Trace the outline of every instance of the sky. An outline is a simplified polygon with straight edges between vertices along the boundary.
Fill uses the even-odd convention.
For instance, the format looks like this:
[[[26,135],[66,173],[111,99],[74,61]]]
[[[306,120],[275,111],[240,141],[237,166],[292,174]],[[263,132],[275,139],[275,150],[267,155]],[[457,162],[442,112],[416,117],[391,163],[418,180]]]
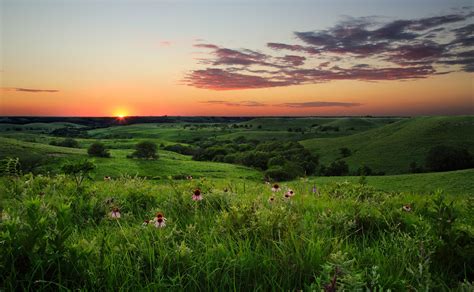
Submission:
[[[285,1],[255,0],[241,1],[169,0],[165,1],[117,0],[0,0],[0,82],[0,115],[5,116],[207,116],[262,116],[401,115],[405,116],[474,114],[474,9],[471,1],[403,0],[304,1],[300,0]]]

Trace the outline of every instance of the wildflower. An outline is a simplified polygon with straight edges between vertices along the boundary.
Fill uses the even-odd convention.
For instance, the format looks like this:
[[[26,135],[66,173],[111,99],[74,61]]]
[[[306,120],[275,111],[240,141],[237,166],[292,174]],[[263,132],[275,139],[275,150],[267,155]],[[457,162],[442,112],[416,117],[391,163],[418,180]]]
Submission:
[[[110,181],[111,179],[111,177],[109,176],[104,176],[104,181]]]
[[[275,201],[275,197],[273,196],[271,196],[268,200],[269,203],[273,203]]]
[[[317,193],[318,191],[315,185],[313,185],[312,189],[312,193]]]
[[[154,217],[155,227],[158,228],[162,228],[166,226],[166,222],[165,224],[166,219],[161,212],[158,212],[156,215],[155,219]]]
[[[187,180],[191,180],[194,178],[190,175],[186,177]]]
[[[280,186],[278,184],[274,184],[271,190],[273,191],[271,192],[276,192],[280,190]]]
[[[289,197],[295,196],[293,195],[295,194],[293,190],[290,189],[285,193],[289,195]]]
[[[226,189],[225,187],[224,192],[227,193],[228,191],[227,187]]]
[[[405,204],[407,205],[403,205],[402,209],[407,212],[411,212],[412,210],[412,208],[410,204]]]
[[[201,192],[199,188],[198,188],[196,189],[195,189],[193,193],[192,200],[197,201],[199,201],[203,199]]]
[[[286,193],[285,192],[284,198],[285,200],[289,200],[291,198],[290,194]]]
[[[142,226],[147,226],[150,222],[150,220],[144,220],[144,223],[143,221]]]
[[[112,211],[110,214],[111,217],[116,219],[121,218],[121,214],[119,208],[115,207],[114,208],[113,206]]]

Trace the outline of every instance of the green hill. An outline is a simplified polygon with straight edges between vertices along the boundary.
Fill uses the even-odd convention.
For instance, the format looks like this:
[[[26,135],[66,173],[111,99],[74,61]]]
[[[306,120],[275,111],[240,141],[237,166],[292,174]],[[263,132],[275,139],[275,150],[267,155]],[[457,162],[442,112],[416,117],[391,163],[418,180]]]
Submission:
[[[27,172],[31,171],[39,173],[45,173],[47,172],[56,173],[60,172],[61,165],[67,161],[76,160],[87,158],[93,161],[97,167],[93,175],[96,179],[100,179],[105,175],[117,177],[122,174],[145,176],[155,178],[160,178],[179,175],[192,175],[196,177],[225,178],[233,179],[237,178],[260,179],[262,175],[257,171],[247,167],[224,163],[197,161],[193,161],[191,157],[172,152],[160,150],[158,152],[160,158],[157,160],[145,160],[129,159],[125,157],[132,153],[133,149],[114,149],[110,150],[112,158],[90,158],[86,153],[86,149],[80,149],[61,147],[0,137],[0,160],[9,157],[19,157],[23,169]]]
[[[349,148],[353,154],[345,159],[352,171],[363,165],[367,165],[374,170],[391,174],[404,173],[408,172],[410,163],[414,161],[419,165],[424,165],[426,155],[430,148],[437,145],[445,145],[465,148],[474,154],[474,146],[472,142],[474,130],[474,116],[459,116],[455,117],[421,117],[404,120],[349,136],[333,138],[317,138],[300,141],[302,145],[320,155],[322,164],[328,164],[340,157],[339,149],[343,147]]]

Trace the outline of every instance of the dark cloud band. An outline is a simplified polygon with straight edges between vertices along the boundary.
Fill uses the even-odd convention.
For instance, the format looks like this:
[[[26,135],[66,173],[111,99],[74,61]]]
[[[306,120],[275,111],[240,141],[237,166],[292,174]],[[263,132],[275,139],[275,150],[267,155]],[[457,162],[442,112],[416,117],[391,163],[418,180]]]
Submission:
[[[457,71],[474,72],[474,25],[470,22],[474,13],[468,12],[409,20],[396,20],[381,24],[376,17],[348,18],[325,30],[294,32],[299,44],[289,44],[274,42],[267,43],[267,47],[275,54],[270,54],[248,49],[230,49],[211,44],[196,44],[197,48],[211,50],[210,58],[199,60],[206,68],[188,72],[184,80],[187,85],[214,90],[250,89],[327,82],[334,80],[361,80],[366,81],[418,79]],[[293,54],[278,55],[286,51]]]

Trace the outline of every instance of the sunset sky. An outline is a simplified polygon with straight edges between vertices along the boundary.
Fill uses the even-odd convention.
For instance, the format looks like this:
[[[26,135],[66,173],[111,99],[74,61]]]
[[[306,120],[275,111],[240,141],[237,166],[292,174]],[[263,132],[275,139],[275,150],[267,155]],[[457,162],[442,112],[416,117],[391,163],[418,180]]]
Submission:
[[[282,115],[433,115],[474,114],[474,10],[471,1],[442,0],[344,1],[276,1],[258,0],[238,1],[170,0],[166,1],[76,0],[49,1],[43,0],[1,0],[0,115],[93,116],[142,115],[146,116],[175,115],[265,116]]]

